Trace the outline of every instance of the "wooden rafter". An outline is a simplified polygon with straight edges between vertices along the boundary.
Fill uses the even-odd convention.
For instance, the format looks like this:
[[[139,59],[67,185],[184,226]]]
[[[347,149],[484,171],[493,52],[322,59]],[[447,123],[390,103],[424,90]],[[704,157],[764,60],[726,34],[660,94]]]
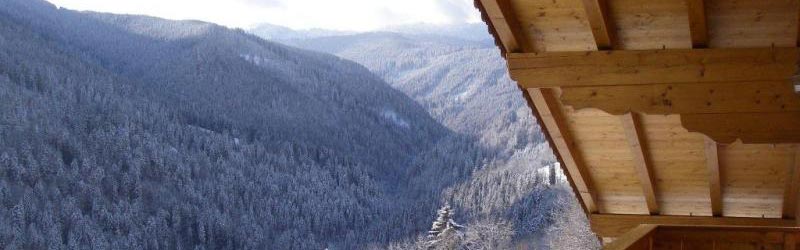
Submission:
[[[608,4],[606,0],[583,0],[583,4],[598,50],[607,50],[612,49],[616,46],[615,41],[614,25],[610,17],[609,18]]]
[[[598,212],[597,197],[588,170],[584,164],[579,152],[576,148],[572,137],[564,121],[564,117],[552,89],[528,89],[529,94],[535,107],[538,111],[539,117],[542,121],[554,145],[556,150],[558,150],[568,174],[573,181],[586,208],[588,213],[594,213]]]
[[[798,192],[800,188],[800,145],[795,145],[794,156],[792,163],[788,167],[788,171],[786,183],[783,200],[782,213],[783,218],[792,219],[797,218],[798,211],[796,207],[799,193]]]
[[[659,207],[656,197],[655,180],[652,174],[650,158],[647,154],[647,148],[644,139],[645,137],[642,130],[638,114],[631,112],[621,116],[622,124],[628,140],[635,164],[634,165],[640,181],[647,205],[649,213],[654,215],[659,213]]]
[[[648,215],[623,215],[601,214],[591,214],[590,221],[593,231],[602,237],[615,237],[619,236],[641,224],[676,225],[705,226],[738,226],[761,227],[795,227],[795,221],[793,220],[774,218],[755,218],[733,217],[688,216]]]
[[[722,216],[722,198],[720,174],[720,168],[718,156],[718,144],[710,138],[706,137],[704,142],[705,148],[706,161],[709,177],[709,184],[711,207],[713,216]]]
[[[513,11],[510,0],[479,0],[495,31],[506,51],[510,53],[525,52],[532,52],[531,47],[522,31],[522,28]]]
[[[708,41],[708,34],[704,0],[686,0],[686,4],[688,9],[688,13],[690,28],[690,32],[692,43],[694,48],[703,48],[707,47]]]
[[[525,88],[586,86],[602,86],[695,83],[718,83],[751,81],[760,82],[788,81],[797,71],[798,54],[800,50],[796,48],[737,48],[733,49],[683,49],[661,50],[633,50],[581,52],[513,53],[507,55],[511,77]]]
[[[565,176],[572,190],[582,209],[587,216],[592,213],[587,207],[587,203],[583,201],[583,197],[578,190],[576,183],[576,180],[574,180],[572,175],[568,174]],[[541,117],[539,110],[536,107],[530,94],[524,89],[518,86],[527,105],[530,109],[534,117]],[[550,134],[545,124],[542,119],[535,119],[540,128],[541,132],[548,136],[545,136],[547,142],[550,148],[556,148],[554,140],[548,135]],[[569,173],[569,171],[565,166],[563,158],[558,150],[554,150],[554,154],[557,160],[561,163],[563,163],[559,165],[564,173]]]

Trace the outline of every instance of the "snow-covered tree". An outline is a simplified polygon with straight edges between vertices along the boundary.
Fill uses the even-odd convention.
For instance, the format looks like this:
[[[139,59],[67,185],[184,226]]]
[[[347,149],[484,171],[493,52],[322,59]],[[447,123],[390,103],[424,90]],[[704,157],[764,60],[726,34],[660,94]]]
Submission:
[[[454,249],[459,245],[461,240],[463,237],[463,232],[464,226],[460,225],[454,221],[454,211],[449,204],[446,204],[437,211],[437,217],[428,233],[428,244],[430,249]]]

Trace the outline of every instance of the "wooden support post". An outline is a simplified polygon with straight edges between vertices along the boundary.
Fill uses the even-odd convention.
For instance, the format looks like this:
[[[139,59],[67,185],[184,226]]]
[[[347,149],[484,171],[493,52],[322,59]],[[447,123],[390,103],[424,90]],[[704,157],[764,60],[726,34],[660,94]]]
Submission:
[[[720,174],[720,169],[718,157],[718,144],[710,138],[706,137],[704,142],[705,146],[706,161],[709,177],[709,183],[711,206],[713,216],[722,216],[723,209],[722,208],[722,198]]]

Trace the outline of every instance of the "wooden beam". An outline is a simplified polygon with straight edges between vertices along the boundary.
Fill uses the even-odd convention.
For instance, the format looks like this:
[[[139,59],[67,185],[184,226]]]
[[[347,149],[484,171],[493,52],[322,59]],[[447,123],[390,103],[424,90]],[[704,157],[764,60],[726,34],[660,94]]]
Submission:
[[[800,186],[800,144],[795,145],[794,159],[791,164],[787,167],[788,171],[785,188],[783,200],[782,213],[782,217],[788,219],[792,219],[797,218],[798,210],[796,206],[798,198]]]
[[[788,82],[773,81],[775,82],[744,82],[720,83],[666,84],[611,86],[569,87],[562,88],[561,100],[564,105],[569,105],[576,109],[591,108],[598,108],[616,116],[632,111],[648,114],[696,114],[719,113],[751,113],[774,112],[800,112],[800,95],[795,94],[793,85]]]
[[[591,214],[590,219],[592,230],[601,237],[618,237],[628,231],[641,224],[673,225],[692,226],[731,226],[754,227],[794,227],[796,221],[792,220],[773,218],[760,218],[726,217],[695,216],[637,215],[594,214],[593,214]]]
[[[583,4],[589,24],[591,28],[598,50],[609,50],[615,48],[615,37],[614,32],[615,28],[611,19],[609,16],[608,5],[607,0],[583,0]]]
[[[798,48],[727,48],[725,49],[681,49],[659,50],[631,50],[576,52],[516,53],[507,55],[511,77],[525,88],[585,86],[603,86],[657,84],[738,82],[750,81],[757,82],[787,82],[795,74],[800,51]]]
[[[565,118],[561,112],[560,107],[555,95],[551,89],[528,89],[528,92],[539,114],[538,119],[542,120],[551,139],[561,157],[567,173],[573,180],[580,196],[589,213],[594,213],[598,212],[597,199],[591,178],[579,152],[575,147],[573,139],[565,122]]]
[[[649,156],[647,153],[647,145],[644,140],[645,136],[642,130],[639,116],[636,114],[631,112],[624,115],[620,116],[633,157],[635,169],[638,175],[646,201],[649,213],[652,215],[659,214],[659,208],[656,196],[655,180],[653,177],[651,167],[652,165]]]
[[[531,44],[529,44],[524,34],[521,26],[512,7],[510,0],[480,0],[480,3],[483,7],[487,16],[505,49],[505,51],[510,53],[525,52],[533,52]]]
[[[692,43],[694,48],[703,48],[707,47],[708,41],[708,35],[706,17],[704,0],[686,0],[688,10],[688,14],[690,27],[690,32]]]
[[[652,249],[652,238],[658,226],[649,224],[642,224],[621,235],[615,240],[602,248],[605,250],[648,250]]]
[[[536,123],[539,125],[539,129],[546,135],[545,138],[548,144],[551,149],[555,149],[556,145],[554,141],[551,137],[546,125],[540,117],[542,117],[539,111],[536,107],[531,96],[528,91],[518,86],[521,93],[532,113],[535,118]],[[586,205],[587,203],[583,201],[583,198],[576,184],[576,180],[574,180],[572,175],[567,174],[566,178],[574,194],[586,216],[588,217],[591,212],[589,210]],[[564,174],[565,173],[569,173],[569,170],[565,166],[563,158],[557,149],[553,151],[556,158],[561,164],[559,164]]]
[[[710,138],[705,137],[704,143],[707,169],[708,171],[710,196],[712,215],[715,216],[722,216],[722,198],[720,174],[720,169],[718,155],[718,144]]]
[[[735,142],[737,139],[747,144],[767,144],[800,143],[800,112],[782,112],[780,113],[730,113],[708,114],[685,114],[681,115],[681,120],[682,126],[691,132],[696,132],[704,134],[710,137],[720,143],[726,144]]]

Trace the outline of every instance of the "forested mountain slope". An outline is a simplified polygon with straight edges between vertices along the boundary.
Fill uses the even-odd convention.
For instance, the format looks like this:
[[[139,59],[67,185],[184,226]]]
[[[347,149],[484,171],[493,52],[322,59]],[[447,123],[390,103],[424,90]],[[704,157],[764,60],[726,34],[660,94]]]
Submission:
[[[562,229],[556,216],[571,210],[568,190],[544,185],[535,172],[540,162],[521,164],[523,155],[537,155],[544,150],[539,144],[518,148],[512,156],[431,117],[426,108],[356,63],[333,56],[272,43],[249,34],[208,23],[64,10],[40,0],[0,0],[0,235],[0,249],[338,249],[358,249],[379,247],[413,238],[427,231],[436,209],[446,202],[453,202],[462,222],[490,225],[508,222],[520,236]]]
[[[518,149],[544,142],[540,131],[516,86],[508,76],[504,61],[497,50],[483,24],[463,24],[465,25],[405,27],[391,28],[399,32],[374,32],[345,35],[314,37],[303,39],[287,37],[278,40],[290,45],[333,54],[358,62],[383,78],[390,84],[418,101],[438,120],[455,131],[480,137],[487,145],[510,150]],[[466,35],[478,32],[484,39]],[[264,35],[274,37],[278,35]]]
[[[428,116],[422,108],[359,65],[330,56],[269,43],[245,33],[205,23],[167,21],[153,18],[84,13],[58,9],[39,0],[0,0],[0,188],[0,245],[7,248],[32,249],[51,247],[84,247],[120,249],[194,248],[319,249],[331,244],[352,244],[396,238],[398,233],[373,236],[374,228],[386,227],[373,219],[385,215],[391,199],[386,197],[392,180],[421,152],[425,151],[450,133]]]
[[[480,145],[494,152],[492,162],[471,175],[466,183],[444,188],[456,207],[478,218],[486,216],[514,223],[517,236],[533,235],[541,243],[540,247],[551,247],[557,249],[575,249],[596,247],[585,221],[578,214],[577,204],[568,192],[539,189],[536,185],[515,185],[511,183],[524,183],[534,177],[537,169],[554,161],[553,156],[516,85],[509,78],[504,61],[483,24],[443,25],[421,25],[389,27],[385,31],[308,37],[280,35],[286,33],[264,33],[264,29],[250,31],[263,37],[268,37],[289,45],[334,54],[360,63],[423,105],[433,117],[452,130],[478,139]],[[416,175],[412,173],[408,184],[412,189],[435,181],[436,172]]]

